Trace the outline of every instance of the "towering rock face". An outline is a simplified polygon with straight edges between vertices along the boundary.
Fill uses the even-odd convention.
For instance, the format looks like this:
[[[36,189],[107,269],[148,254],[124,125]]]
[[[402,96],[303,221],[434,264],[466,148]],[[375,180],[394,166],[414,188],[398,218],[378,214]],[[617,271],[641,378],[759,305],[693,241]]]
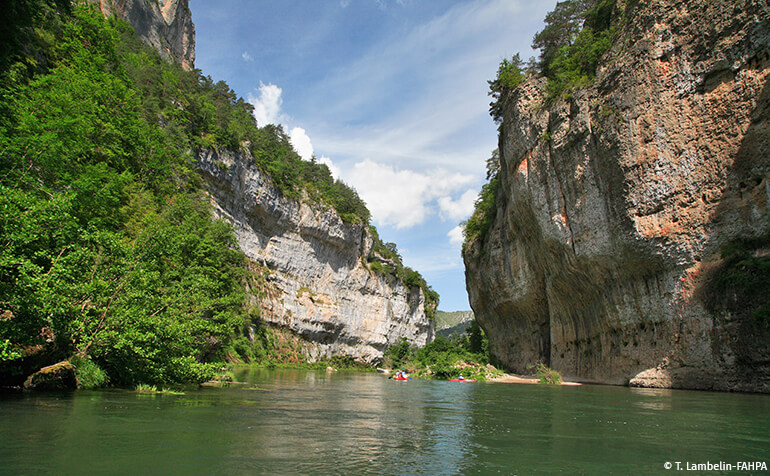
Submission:
[[[203,151],[198,154],[196,163],[208,184],[216,214],[232,223],[240,246],[250,260],[253,273],[252,298],[261,310],[261,318],[269,323],[291,329],[309,342],[310,358],[346,355],[368,363],[381,359],[387,346],[403,336],[416,345],[423,345],[433,338],[433,323],[426,317],[424,295],[419,288],[407,288],[399,281],[370,271],[365,262],[374,243],[367,227],[345,224],[335,212],[285,198],[255,166],[253,158],[246,152]],[[156,48],[166,59],[180,63],[186,69],[192,69],[194,61],[194,29],[187,0],[87,0],[98,5],[104,15],[114,14],[130,23],[144,42]]]
[[[749,263],[766,263],[770,254],[770,96],[770,9],[761,1],[651,0],[630,3],[627,21],[591,87],[576,91],[569,100],[545,101],[545,79],[531,78],[507,97],[500,137],[501,179],[496,220],[484,239],[469,243],[464,250],[467,285],[475,316],[489,336],[492,353],[512,370],[523,372],[528,364],[541,360],[569,376],[606,383],[725,390],[770,391],[770,298],[746,292],[747,286],[766,286],[767,279]],[[742,249],[745,264],[731,262],[722,251],[730,247]],[[731,266],[748,270],[740,279],[756,281],[748,283],[731,280]],[[753,302],[740,302],[744,296],[753,296]]]
[[[195,53],[195,30],[187,0],[87,0],[97,5],[105,16],[115,15],[131,24],[142,41],[156,49],[166,60],[178,63],[188,71],[194,69]]]
[[[196,163],[207,181],[216,213],[232,223],[240,246],[250,260],[256,277],[252,295],[261,310],[261,318],[270,323],[288,328],[315,344],[311,357],[345,355],[367,362],[373,362],[381,358],[387,346],[402,337],[422,346],[433,338],[433,327],[425,312],[425,297],[419,288],[407,288],[400,281],[370,271],[365,263],[374,242],[366,227],[344,223],[334,211],[285,198],[256,167],[252,157],[246,152],[235,154],[224,151],[204,151],[198,154]]]

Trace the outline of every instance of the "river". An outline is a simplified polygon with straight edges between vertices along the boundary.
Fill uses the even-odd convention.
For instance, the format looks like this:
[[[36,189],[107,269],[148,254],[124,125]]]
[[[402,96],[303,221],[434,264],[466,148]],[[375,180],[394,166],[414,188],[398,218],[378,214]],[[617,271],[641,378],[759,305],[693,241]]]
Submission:
[[[87,391],[54,394],[0,395],[0,474],[504,474],[666,474],[666,462],[686,470],[687,464],[733,464],[760,461],[770,465],[770,396],[599,386],[564,387],[491,383],[457,383],[438,381],[395,382],[377,374],[345,372],[331,373],[294,370],[241,369],[236,378],[244,384],[188,391],[183,395],[151,395],[119,390]]]

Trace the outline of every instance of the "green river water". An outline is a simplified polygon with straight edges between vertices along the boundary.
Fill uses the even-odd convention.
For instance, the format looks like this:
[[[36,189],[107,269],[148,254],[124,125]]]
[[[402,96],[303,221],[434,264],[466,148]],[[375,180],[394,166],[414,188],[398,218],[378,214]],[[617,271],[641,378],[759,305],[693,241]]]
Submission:
[[[183,395],[151,395],[115,390],[52,394],[0,395],[0,474],[498,474],[673,474],[679,461],[682,474],[770,474],[755,464],[754,471],[737,471],[737,463],[759,461],[770,465],[770,396],[595,386],[563,387],[490,383],[457,383],[437,381],[396,382],[372,373],[245,369],[236,374],[242,385],[188,391]],[[686,471],[688,464],[723,463],[722,470],[703,472]],[[724,464],[734,464],[732,472]]]

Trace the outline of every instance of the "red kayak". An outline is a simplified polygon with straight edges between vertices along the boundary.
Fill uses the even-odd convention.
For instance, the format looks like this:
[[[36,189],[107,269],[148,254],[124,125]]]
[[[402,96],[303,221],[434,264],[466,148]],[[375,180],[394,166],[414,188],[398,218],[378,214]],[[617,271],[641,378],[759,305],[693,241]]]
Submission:
[[[397,380],[404,381],[409,380],[408,376],[407,378],[403,377],[392,377],[393,380]]]
[[[465,382],[472,383],[477,381],[474,379],[451,379],[450,377],[449,381],[456,382]]]

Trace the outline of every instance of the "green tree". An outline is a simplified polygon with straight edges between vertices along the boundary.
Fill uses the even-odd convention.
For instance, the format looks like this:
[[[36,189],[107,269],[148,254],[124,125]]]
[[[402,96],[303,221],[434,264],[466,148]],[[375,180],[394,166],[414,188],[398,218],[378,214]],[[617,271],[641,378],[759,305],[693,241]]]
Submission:
[[[503,59],[499,66],[495,80],[488,81],[489,87],[489,94],[492,98],[492,102],[490,102],[490,114],[494,119],[496,123],[502,122],[502,117],[504,102],[504,98],[507,92],[511,91],[520,85],[524,81],[523,63],[518,53],[509,60]]]
[[[554,72],[552,68],[553,63],[564,48],[570,48],[581,31],[587,12],[597,0],[565,0],[557,3],[554,9],[546,15],[544,28],[533,37],[532,49],[540,49],[540,68],[543,75],[550,77]]]
[[[356,191],[332,177],[326,165],[300,159],[280,125],[257,128],[252,107],[222,82],[169,63],[137,39],[128,23],[105,18],[91,5],[69,6],[65,0],[18,0],[9,11],[19,16],[3,19],[9,27],[0,33],[2,70],[0,88],[0,294],[0,382],[15,381],[44,364],[71,357],[81,363],[90,386],[106,382],[123,385],[199,382],[212,374],[212,362],[235,350],[243,359],[264,357],[269,343],[250,345],[244,334],[259,313],[245,303],[246,264],[229,225],[214,218],[200,176],[190,167],[194,151],[202,147],[249,149],[259,167],[287,197],[334,208],[346,222],[369,225],[369,212]],[[426,292],[426,309],[436,308],[438,297],[417,273],[404,267],[398,258],[394,275]],[[257,341],[266,340],[267,332],[259,331]]]
[[[540,49],[539,69],[542,74],[549,78],[548,94],[551,99],[575,88],[589,84],[595,76],[599,61],[604,54],[611,46],[617,34],[617,29],[613,24],[619,15],[616,0],[565,0],[557,4],[554,10],[546,16],[544,29],[537,33],[533,40],[533,48]]]

